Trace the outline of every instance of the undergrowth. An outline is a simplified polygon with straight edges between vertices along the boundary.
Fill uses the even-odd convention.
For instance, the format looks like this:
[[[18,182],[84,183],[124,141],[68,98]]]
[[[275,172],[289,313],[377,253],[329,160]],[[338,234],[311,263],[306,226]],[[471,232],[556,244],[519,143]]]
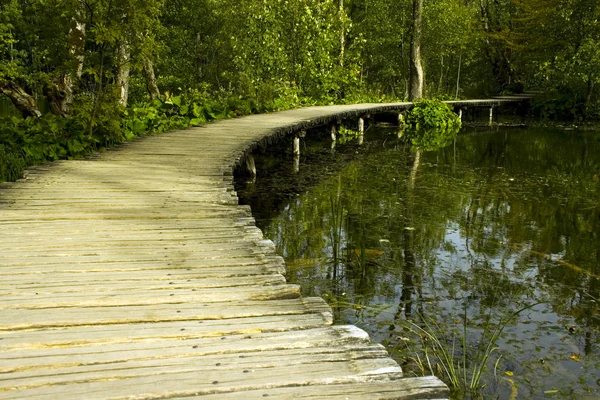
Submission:
[[[408,112],[406,119],[406,128],[404,137],[411,142],[414,146],[427,150],[432,150],[440,148],[450,144],[460,129],[461,125],[461,121],[448,105],[438,100],[423,100],[416,103],[412,109]]]
[[[300,96],[298,90],[289,87],[273,88],[267,93],[263,90],[251,95],[239,95],[226,91],[210,92],[206,90],[186,90],[176,95],[166,92],[162,97],[151,102],[141,102],[124,109],[115,101],[102,103],[94,108],[92,99],[80,97],[75,102],[73,116],[64,118],[49,113],[40,118],[24,118],[13,116],[0,117],[0,182],[18,180],[27,168],[47,161],[80,158],[97,151],[101,151],[144,135],[195,126],[211,121],[253,114],[277,111],[306,106],[331,104],[332,100],[326,98],[317,100]],[[347,102],[392,100],[373,96],[354,97],[346,98],[340,101]]]

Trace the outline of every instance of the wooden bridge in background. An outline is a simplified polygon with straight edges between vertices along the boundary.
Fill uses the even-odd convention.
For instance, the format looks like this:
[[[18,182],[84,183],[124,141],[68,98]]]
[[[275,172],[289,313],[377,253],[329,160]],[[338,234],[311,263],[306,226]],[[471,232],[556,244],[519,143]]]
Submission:
[[[199,396],[209,399],[300,398],[354,399],[439,398],[448,396],[447,387],[435,377],[407,378],[381,345],[372,343],[365,332],[353,326],[333,325],[331,308],[320,298],[301,298],[298,286],[285,283],[285,263],[255,225],[249,208],[239,205],[233,187],[232,170],[255,147],[308,128],[338,120],[407,109],[411,103],[315,107],[227,120],[145,138],[87,159],[57,162],[32,168],[20,182],[0,184],[0,391],[0,399],[179,399]],[[498,105],[506,100],[484,100]]]

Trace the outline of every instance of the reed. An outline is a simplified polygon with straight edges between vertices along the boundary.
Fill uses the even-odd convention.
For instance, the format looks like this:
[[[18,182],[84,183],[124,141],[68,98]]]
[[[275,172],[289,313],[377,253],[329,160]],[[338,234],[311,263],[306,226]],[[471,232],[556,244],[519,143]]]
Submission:
[[[443,325],[431,318],[420,316],[421,324],[407,320],[401,321],[401,326],[407,331],[419,338],[421,348],[414,352],[414,356],[409,357],[418,368],[422,375],[436,375],[450,386],[457,398],[482,398],[481,390],[486,386],[482,384],[482,378],[488,370],[488,365],[493,354],[499,350],[497,343],[505,328],[511,323],[522,313],[541,303],[535,303],[523,307],[502,317],[498,323],[494,323],[491,314],[486,319],[480,337],[474,343],[469,340],[466,307],[462,317],[462,324],[460,328],[453,326]],[[493,365],[493,373],[497,380],[497,369],[502,356],[500,354]],[[396,347],[402,342],[399,341]]]

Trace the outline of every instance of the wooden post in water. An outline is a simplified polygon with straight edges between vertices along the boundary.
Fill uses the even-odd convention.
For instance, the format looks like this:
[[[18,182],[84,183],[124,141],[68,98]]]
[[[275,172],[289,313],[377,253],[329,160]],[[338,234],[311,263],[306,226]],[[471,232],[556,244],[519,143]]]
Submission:
[[[255,165],[255,161],[252,155],[250,154],[246,156],[246,168],[248,172],[252,177],[253,178],[255,178],[257,174],[256,166]]]
[[[459,120],[461,120],[462,122],[463,110],[462,108],[459,108],[458,113]]]
[[[331,139],[334,143],[337,139],[337,130],[338,130],[336,122],[332,122],[330,125],[330,131]]]
[[[302,135],[301,134],[297,134],[294,136],[293,143],[293,154],[295,158],[299,158],[300,156],[300,137],[302,137]]]
[[[491,126],[493,123],[493,106],[490,106],[489,111],[489,125]]]
[[[359,145],[362,145],[364,141],[365,121],[365,119],[370,117],[370,115],[368,114],[364,114],[359,118],[358,125],[358,129],[359,133],[358,142]]]
[[[302,138],[306,136],[306,131],[300,131],[294,135],[293,144],[294,168],[293,166],[294,173],[295,173],[299,172],[300,156],[300,138]]]

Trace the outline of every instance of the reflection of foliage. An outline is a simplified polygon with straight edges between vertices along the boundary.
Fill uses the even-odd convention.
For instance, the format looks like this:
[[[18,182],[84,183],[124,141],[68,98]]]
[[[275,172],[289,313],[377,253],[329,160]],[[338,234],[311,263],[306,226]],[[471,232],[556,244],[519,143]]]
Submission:
[[[461,122],[448,105],[439,101],[433,100],[424,100],[415,104],[408,114],[406,120],[408,127],[406,134],[406,138],[414,145],[425,150],[436,150],[449,145],[456,136],[461,126]]]
[[[343,126],[339,126],[338,137],[338,143],[340,144],[344,144],[350,141],[359,137],[360,136],[360,132],[358,131],[352,130]]]

